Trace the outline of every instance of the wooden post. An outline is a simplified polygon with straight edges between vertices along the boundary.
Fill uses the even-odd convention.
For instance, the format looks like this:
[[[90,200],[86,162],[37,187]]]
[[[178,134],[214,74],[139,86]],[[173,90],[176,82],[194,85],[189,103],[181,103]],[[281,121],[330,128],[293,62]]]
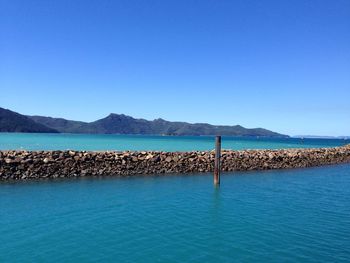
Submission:
[[[215,145],[215,159],[214,176],[214,185],[219,185],[220,183],[220,172],[221,168],[220,168],[221,150],[221,136],[216,136]]]

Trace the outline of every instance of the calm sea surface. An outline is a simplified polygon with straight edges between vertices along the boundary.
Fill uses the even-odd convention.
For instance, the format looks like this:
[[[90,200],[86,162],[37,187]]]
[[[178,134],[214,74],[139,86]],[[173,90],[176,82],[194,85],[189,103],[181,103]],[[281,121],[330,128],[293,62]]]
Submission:
[[[154,176],[127,178],[103,178],[66,179],[49,181],[11,182],[0,182],[0,262],[182,262],[350,262],[350,164],[317,168],[255,172],[245,172],[227,173],[222,174],[222,185],[218,190],[212,186],[212,174],[201,174],[166,176]]]
[[[64,150],[68,149],[79,150],[153,150],[176,151],[203,150],[211,150],[214,146],[214,137],[206,136],[155,136],[133,135],[98,135],[76,134],[41,134],[19,133],[0,133],[0,150],[16,149],[37,150]],[[303,139],[290,138],[286,139],[264,138],[250,138],[228,137],[223,137],[222,143],[222,147],[226,149],[267,149],[290,148],[331,147],[349,144],[350,140],[332,139]]]

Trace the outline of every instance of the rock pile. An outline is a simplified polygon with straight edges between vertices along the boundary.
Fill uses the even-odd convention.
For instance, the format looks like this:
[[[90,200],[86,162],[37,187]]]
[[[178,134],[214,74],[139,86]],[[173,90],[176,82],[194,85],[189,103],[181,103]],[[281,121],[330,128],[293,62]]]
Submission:
[[[0,180],[16,179],[28,179],[108,175],[128,176],[132,175],[143,174],[180,173],[205,172],[209,172],[213,171],[214,158],[214,151],[170,152],[149,151],[103,152],[75,151],[0,151]],[[222,171],[253,170],[273,169],[307,167],[350,162],[350,145],[341,147],[312,149],[257,150],[244,150],[240,151],[222,150]]]

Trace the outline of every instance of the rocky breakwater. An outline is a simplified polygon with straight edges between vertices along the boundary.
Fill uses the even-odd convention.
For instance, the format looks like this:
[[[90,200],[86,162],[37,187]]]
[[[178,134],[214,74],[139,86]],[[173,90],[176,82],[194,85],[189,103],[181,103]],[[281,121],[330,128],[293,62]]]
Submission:
[[[185,173],[200,172],[209,172],[213,171],[214,158],[214,151],[172,152],[146,151],[130,152],[99,152],[77,151],[0,151],[0,180],[16,179],[28,179],[108,175],[127,176],[142,174]],[[350,145],[341,147],[312,149],[257,150],[245,150],[239,151],[223,150],[221,162],[222,164],[222,171],[233,171],[275,169],[307,167],[350,162]]]

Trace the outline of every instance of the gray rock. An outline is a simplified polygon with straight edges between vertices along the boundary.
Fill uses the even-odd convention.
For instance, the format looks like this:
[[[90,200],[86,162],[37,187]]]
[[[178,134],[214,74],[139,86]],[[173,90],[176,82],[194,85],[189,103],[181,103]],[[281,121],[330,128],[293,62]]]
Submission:
[[[173,173],[204,172],[210,172],[213,170],[214,152],[170,152],[147,151],[137,152],[97,152],[75,151],[56,151],[52,152],[48,151],[0,151],[0,180],[17,179],[26,179],[86,176],[111,175],[127,176],[141,174]],[[274,169],[306,167],[350,162],[350,145],[342,147],[315,149],[260,150],[231,151],[227,150],[222,152],[222,157],[221,162],[223,171],[247,170],[260,169]]]

